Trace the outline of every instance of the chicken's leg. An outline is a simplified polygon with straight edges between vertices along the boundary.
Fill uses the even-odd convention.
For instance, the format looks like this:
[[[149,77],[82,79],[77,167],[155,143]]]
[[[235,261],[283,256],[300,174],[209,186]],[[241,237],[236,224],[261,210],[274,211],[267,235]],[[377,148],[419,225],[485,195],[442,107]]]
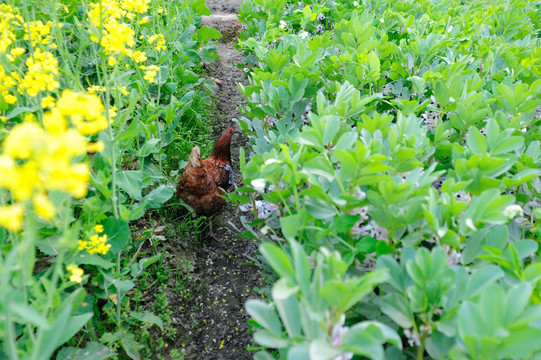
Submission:
[[[217,242],[221,244],[222,243],[220,239],[217,238],[214,232],[213,227],[213,223],[212,219],[209,219],[209,234],[207,234]]]

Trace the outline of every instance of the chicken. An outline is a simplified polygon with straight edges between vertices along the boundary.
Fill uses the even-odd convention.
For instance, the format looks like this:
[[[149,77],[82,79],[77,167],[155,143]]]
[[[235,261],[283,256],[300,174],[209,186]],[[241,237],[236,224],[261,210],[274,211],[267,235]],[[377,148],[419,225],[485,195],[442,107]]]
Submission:
[[[233,129],[231,128],[224,132],[216,144],[211,154],[208,158],[201,160],[200,150],[198,146],[194,147],[191,152],[188,163],[185,168],[179,181],[177,188],[177,195],[186,203],[194,209],[197,214],[201,215],[210,216],[220,211],[226,200],[219,196],[225,194],[223,189],[234,183],[233,178],[233,173],[231,165],[231,155],[230,148]]]

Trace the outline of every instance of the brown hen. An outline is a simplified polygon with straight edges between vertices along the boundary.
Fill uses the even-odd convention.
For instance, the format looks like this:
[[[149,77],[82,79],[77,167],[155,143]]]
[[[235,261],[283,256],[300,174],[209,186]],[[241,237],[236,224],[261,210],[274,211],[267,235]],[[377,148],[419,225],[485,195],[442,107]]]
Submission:
[[[231,165],[231,155],[230,148],[233,129],[231,128],[224,132],[216,144],[211,154],[208,158],[201,160],[200,150],[198,146],[194,147],[191,152],[188,163],[185,168],[179,181],[177,188],[177,195],[186,203],[194,209],[197,214],[201,215],[210,216],[220,211],[225,203],[225,199],[220,196],[225,194],[223,189],[233,184],[233,173]]]

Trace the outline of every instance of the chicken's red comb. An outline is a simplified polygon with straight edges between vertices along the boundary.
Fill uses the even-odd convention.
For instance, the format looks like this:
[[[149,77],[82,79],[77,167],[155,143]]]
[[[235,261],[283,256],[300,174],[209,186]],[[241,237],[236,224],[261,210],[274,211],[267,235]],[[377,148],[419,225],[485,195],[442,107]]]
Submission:
[[[233,127],[229,128],[228,132],[231,133],[233,132],[233,128],[231,128]]]

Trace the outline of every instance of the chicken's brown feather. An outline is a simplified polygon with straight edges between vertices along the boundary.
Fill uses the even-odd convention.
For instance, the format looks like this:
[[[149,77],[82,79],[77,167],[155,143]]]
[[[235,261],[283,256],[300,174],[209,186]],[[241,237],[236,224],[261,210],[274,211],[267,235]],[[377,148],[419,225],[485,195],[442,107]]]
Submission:
[[[226,168],[226,164],[231,170],[231,159],[230,148],[232,133],[232,129],[228,129],[220,138],[216,144],[210,157],[203,160],[200,159],[200,152],[197,146],[192,149],[188,163],[185,168],[177,186],[177,195],[180,197],[199,214],[203,215],[210,216],[219,211],[225,203],[225,200],[220,196],[225,194],[221,189],[227,187],[229,183],[229,174]]]

